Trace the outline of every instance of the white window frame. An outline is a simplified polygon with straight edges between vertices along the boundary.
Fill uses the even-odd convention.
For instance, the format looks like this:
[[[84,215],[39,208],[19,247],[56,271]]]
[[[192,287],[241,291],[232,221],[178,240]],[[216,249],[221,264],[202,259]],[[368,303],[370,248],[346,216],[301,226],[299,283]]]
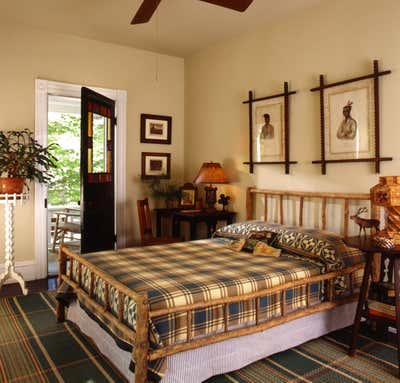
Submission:
[[[117,247],[122,248],[126,246],[126,211],[125,207],[126,195],[126,126],[127,94],[127,90],[120,90],[106,89],[87,86],[91,89],[115,101],[115,108],[117,120],[117,126],[115,132],[115,214],[117,241]],[[42,145],[47,145],[48,123],[48,96],[51,95],[80,98],[82,85],[50,81],[42,79],[36,79],[35,84],[35,139]],[[36,279],[46,278],[47,274],[47,210],[44,204],[47,197],[47,186],[39,183],[35,181],[35,251]]]

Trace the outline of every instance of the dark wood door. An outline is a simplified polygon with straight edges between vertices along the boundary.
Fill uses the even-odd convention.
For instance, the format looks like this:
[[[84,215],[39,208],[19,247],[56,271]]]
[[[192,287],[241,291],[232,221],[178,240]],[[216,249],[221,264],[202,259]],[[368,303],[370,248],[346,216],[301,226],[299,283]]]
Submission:
[[[82,253],[113,249],[116,241],[115,230],[114,170],[114,139],[115,115],[115,102],[110,99],[87,88],[83,87],[81,93],[81,249]]]

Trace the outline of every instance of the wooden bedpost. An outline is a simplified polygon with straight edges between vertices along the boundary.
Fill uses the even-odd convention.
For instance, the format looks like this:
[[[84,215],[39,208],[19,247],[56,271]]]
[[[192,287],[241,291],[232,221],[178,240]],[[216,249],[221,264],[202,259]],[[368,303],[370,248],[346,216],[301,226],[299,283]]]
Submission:
[[[254,197],[251,191],[252,187],[248,187],[247,189],[246,198],[246,212],[247,220],[252,220],[254,217],[254,201],[253,197]]]
[[[147,379],[147,375],[149,354],[149,316],[148,299],[147,294],[143,294],[140,298],[136,300],[136,337],[134,345],[133,357],[135,362],[135,379],[133,383],[146,383]]]
[[[60,287],[62,282],[62,275],[66,275],[67,256],[64,252],[63,250],[63,246],[60,246],[59,250],[58,259],[59,266],[58,279],[58,287]],[[57,323],[58,322],[64,322],[65,320],[65,305],[57,299],[56,310]]]

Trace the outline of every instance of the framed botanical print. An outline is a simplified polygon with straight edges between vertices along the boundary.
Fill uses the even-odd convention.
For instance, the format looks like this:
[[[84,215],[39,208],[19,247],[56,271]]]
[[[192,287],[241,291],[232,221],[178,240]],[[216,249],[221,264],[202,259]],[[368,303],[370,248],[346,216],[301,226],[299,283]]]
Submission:
[[[171,144],[172,126],[172,117],[168,116],[155,115],[151,114],[141,114],[141,143]]]
[[[374,111],[374,88],[373,79],[368,79],[362,81],[329,88],[325,90],[324,104],[325,114],[325,156],[326,160],[369,158],[374,156],[375,142],[375,133],[374,124],[375,120]]]
[[[379,83],[380,76],[391,74],[391,70],[379,71],[378,60],[373,61],[373,73],[362,76],[327,84],[323,75],[319,75],[319,86],[310,90],[313,92],[318,90],[320,98],[321,159],[311,163],[321,164],[321,174],[326,174],[327,163],[368,162],[373,163],[376,174],[380,172],[381,161],[392,161],[392,157],[382,157],[380,153],[380,116]]]
[[[180,189],[180,195],[181,193],[180,202],[180,207],[184,209],[194,209],[196,204],[197,190],[197,188],[191,183],[185,183]]]
[[[289,146],[290,122],[289,113],[290,109],[289,101],[289,97],[297,92],[295,91],[289,91],[289,83],[284,81],[283,93],[276,94],[255,99],[253,91],[249,91],[249,99],[242,103],[249,105],[249,161],[243,163],[249,165],[249,172],[253,174],[255,165],[285,165],[285,174],[289,174],[291,164],[295,164],[298,162],[290,160]]]
[[[160,153],[142,152],[142,179],[149,179],[153,178],[168,179],[170,178],[171,158],[170,153]]]
[[[253,127],[252,131],[253,135],[253,157],[256,162],[262,162],[285,161],[285,145],[284,122],[284,101],[283,96],[279,98],[260,101],[253,104]]]

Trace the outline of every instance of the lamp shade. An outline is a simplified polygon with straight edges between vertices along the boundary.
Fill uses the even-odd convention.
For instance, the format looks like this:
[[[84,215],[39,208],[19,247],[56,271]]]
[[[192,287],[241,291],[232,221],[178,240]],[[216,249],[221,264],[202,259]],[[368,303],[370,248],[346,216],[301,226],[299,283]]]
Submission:
[[[201,183],[210,184],[220,184],[229,183],[228,179],[226,176],[222,167],[219,163],[207,162],[209,163],[203,163],[194,181],[197,184],[203,184]]]

